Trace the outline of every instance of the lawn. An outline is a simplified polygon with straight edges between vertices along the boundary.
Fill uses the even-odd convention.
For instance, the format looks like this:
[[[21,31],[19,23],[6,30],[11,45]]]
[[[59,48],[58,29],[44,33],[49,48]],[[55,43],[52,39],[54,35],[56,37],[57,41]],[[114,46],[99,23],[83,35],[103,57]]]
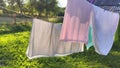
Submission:
[[[41,58],[34,59],[32,60],[28,59],[25,53],[28,46],[30,35],[30,30],[31,26],[21,25],[11,25],[13,26],[7,25],[4,25],[0,26],[0,68],[120,68],[120,46],[119,41],[114,44],[109,54],[106,56],[99,55],[95,52],[93,47],[88,50],[84,49],[86,50],[82,53],[78,53],[72,54],[68,56],[61,57],[57,57]]]

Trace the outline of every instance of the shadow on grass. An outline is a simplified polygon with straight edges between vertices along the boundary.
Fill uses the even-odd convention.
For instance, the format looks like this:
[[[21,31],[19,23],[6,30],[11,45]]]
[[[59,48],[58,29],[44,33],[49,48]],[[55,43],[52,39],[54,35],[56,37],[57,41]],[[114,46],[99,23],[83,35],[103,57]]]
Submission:
[[[91,49],[87,51],[86,49],[84,52],[80,53],[71,54],[71,55],[63,57],[55,57],[43,58],[33,59],[33,61],[38,61],[38,64],[42,64],[44,66],[42,67],[55,68],[119,68],[120,66],[120,51],[115,51],[114,50],[114,46],[108,55],[107,56],[103,56],[98,54],[95,52],[93,47],[91,48],[89,48]],[[120,48],[118,48],[119,50],[120,50]]]
[[[72,57],[74,60],[75,58],[77,62],[78,59],[84,59],[81,61],[85,61],[83,62],[88,63],[89,66],[95,66],[97,62],[99,64],[98,68],[119,68],[120,66],[120,52],[120,48],[117,48],[113,47],[109,54],[107,56],[103,56],[96,53],[92,47],[89,51],[84,51],[83,53],[79,53],[71,55],[69,56]],[[117,49],[119,50],[119,51],[114,50]]]

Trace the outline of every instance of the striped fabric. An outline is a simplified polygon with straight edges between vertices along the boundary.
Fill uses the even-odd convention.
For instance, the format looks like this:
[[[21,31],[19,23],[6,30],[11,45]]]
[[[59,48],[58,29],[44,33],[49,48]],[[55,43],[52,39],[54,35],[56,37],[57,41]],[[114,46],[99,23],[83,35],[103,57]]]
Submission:
[[[64,19],[62,28],[60,38],[60,40],[68,42],[79,42],[77,43],[81,42],[86,43],[88,42],[88,32],[90,20],[90,18],[92,14],[92,7],[90,3],[85,0],[68,0],[67,7],[66,7]]]
[[[61,28],[63,26],[60,24],[55,24],[51,23],[41,20],[37,19],[33,19],[33,24],[31,33],[30,42],[26,53],[29,59],[31,59],[41,57],[45,57],[60,56],[64,56],[74,53],[79,52],[83,52],[84,50],[84,43],[75,43],[67,42],[63,42],[59,40]]]

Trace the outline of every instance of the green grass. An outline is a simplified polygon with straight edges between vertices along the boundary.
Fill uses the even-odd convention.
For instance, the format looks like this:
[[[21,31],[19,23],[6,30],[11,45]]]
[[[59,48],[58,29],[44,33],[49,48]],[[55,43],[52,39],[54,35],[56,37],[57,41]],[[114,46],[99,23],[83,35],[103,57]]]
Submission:
[[[55,57],[43,58],[39,58],[31,60],[28,59],[25,53],[26,53],[26,50],[28,46],[30,34],[30,30],[25,28],[25,26],[23,30],[18,31],[18,30],[16,31],[9,29],[14,27],[16,26],[10,27],[4,26],[4,30],[3,27],[0,27],[2,31],[1,32],[2,34],[0,36],[0,68],[120,68],[120,44],[115,44],[110,52],[107,56],[103,56],[99,55],[95,52],[93,47],[88,50],[88,51],[86,50],[82,53],[76,53],[68,56],[62,57]],[[9,34],[7,31],[7,33],[3,32],[7,30],[9,30]],[[18,28],[21,29],[24,27],[22,26],[20,27]],[[18,29],[17,26],[16,29]]]

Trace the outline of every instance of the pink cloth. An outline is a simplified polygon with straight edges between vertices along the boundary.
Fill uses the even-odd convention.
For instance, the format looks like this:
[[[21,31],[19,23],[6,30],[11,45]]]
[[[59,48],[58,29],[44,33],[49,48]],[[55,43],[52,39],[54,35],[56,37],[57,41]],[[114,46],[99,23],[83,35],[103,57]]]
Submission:
[[[92,10],[92,5],[88,2],[85,0],[68,0],[67,7],[66,7],[64,19],[62,28],[60,38],[60,40],[64,41],[77,42],[82,42],[87,43],[88,39],[88,31],[90,19],[91,14]]]

